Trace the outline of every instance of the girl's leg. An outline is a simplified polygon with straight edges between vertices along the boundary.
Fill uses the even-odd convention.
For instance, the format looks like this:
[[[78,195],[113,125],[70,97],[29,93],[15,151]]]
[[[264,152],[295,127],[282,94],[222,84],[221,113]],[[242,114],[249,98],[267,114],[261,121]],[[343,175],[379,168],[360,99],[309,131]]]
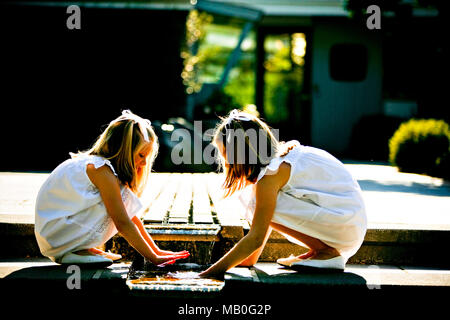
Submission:
[[[270,226],[274,229],[282,233],[284,233],[300,241],[306,245],[310,250],[310,251],[297,257],[301,259],[305,259],[313,257],[315,259],[321,260],[330,259],[340,255],[337,250],[329,246],[320,240],[286,227],[277,223],[271,222]]]

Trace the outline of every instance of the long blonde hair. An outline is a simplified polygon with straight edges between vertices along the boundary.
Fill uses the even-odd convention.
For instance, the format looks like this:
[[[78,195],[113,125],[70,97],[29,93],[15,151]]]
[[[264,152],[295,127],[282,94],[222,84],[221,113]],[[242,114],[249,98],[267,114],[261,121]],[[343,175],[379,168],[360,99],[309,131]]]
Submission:
[[[121,116],[110,122],[108,126],[98,138],[91,149],[77,154],[94,155],[100,156],[111,161],[120,182],[131,189],[134,193],[140,196],[146,185],[152,166],[157,155],[159,146],[157,137],[151,125],[150,121],[142,118],[134,114],[128,110],[124,110]],[[152,144],[152,148],[146,160],[146,164],[141,172],[137,172],[134,159],[136,154],[140,149],[144,142],[148,142]],[[78,155],[72,155],[73,157]]]
[[[215,130],[212,143],[218,148],[220,143],[224,149],[226,156],[225,158],[220,152],[217,152],[219,163],[225,174],[225,180],[223,184],[225,191],[225,197],[232,195],[235,192],[243,188],[250,183],[256,183],[259,174],[262,167],[266,166],[279,152],[280,148],[280,143],[271,130],[269,126],[254,115],[237,110],[232,110],[230,114],[219,123]],[[264,150],[270,154],[262,154],[261,150]],[[252,135],[253,130],[256,134]]]

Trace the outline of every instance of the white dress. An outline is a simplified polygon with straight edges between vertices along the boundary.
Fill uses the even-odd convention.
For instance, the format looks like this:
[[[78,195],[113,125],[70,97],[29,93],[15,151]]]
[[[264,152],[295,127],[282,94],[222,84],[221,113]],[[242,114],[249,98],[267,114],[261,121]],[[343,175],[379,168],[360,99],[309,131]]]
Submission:
[[[340,161],[325,151],[315,148],[301,145],[294,140],[295,146],[286,156],[272,159],[268,165],[262,169],[258,177],[258,182],[264,175],[276,173],[281,163],[285,162],[292,166],[288,183],[278,192],[276,207],[271,221],[320,240],[339,251],[346,260],[357,252],[363,242],[367,227],[367,219],[360,186],[350,173]],[[251,222],[255,207],[255,185],[241,193],[240,198],[246,208],[245,217]],[[290,241],[304,246],[300,241],[285,235]]]
[[[98,246],[103,244],[118,232],[107,212],[98,189],[93,185],[86,172],[87,165],[92,164],[97,168],[107,164],[117,176],[110,161],[99,156],[79,155],[60,164],[49,176],[40,189],[36,200],[35,215],[35,235],[42,254],[57,262],[67,253]],[[138,197],[128,188],[121,185],[121,196],[128,214],[130,218],[134,217],[142,207]]]

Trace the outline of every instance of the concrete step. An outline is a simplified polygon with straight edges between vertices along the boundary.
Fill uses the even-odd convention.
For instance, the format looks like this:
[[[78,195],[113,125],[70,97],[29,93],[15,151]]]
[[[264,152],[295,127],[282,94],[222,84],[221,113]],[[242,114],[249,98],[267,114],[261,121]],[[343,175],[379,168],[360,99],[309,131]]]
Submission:
[[[448,251],[446,245],[450,239],[450,218],[448,214],[450,207],[450,183],[427,176],[398,173],[394,167],[373,165],[347,164],[362,187],[368,213],[369,227],[363,245],[357,253],[349,262],[356,264],[382,264],[436,266],[448,267],[450,263],[443,253]],[[148,220],[148,231],[162,247],[176,250],[187,249],[193,253],[190,259],[199,258],[198,262],[205,263],[208,256],[204,254],[213,244],[212,261],[216,260],[230,249],[248,231],[248,224],[237,215],[231,204],[219,201],[216,191],[218,177],[213,174],[201,174],[191,178],[201,179],[192,184],[193,188],[192,213],[208,213],[213,222],[203,223],[193,214],[189,218],[190,224],[170,224],[171,213],[175,214],[186,211],[184,198],[175,201],[164,220],[152,224],[153,214],[159,210],[148,210],[143,218]],[[1,257],[40,257],[34,234],[34,203],[37,191],[49,174],[23,173],[0,173],[0,247]],[[304,252],[302,248],[289,242],[281,235],[273,232],[261,256],[261,261],[272,262],[281,257]],[[135,257],[136,253],[119,235],[107,243],[107,248],[120,253],[131,260]],[[162,190],[149,188],[145,198],[151,209],[155,203],[152,199],[161,195]],[[192,177],[189,175],[156,174],[153,178],[163,181],[168,178]],[[179,183],[188,181],[177,179]],[[156,182],[156,186],[165,184]],[[211,197],[208,201],[206,193]]]
[[[227,286],[233,282],[251,284],[257,283],[270,285],[275,284],[283,285],[308,286],[350,286],[361,287],[369,290],[400,286],[434,287],[438,288],[443,287],[450,289],[450,269],[431,267],[397,266],[389,265],[360,265],[348,264],[343,272],[326,272],[296,271],[279,265],[275,263],[259,262],[253,267],[236,267],[229,270],[226,274],[224,279]],[[0,263],[0,283],[4,284],[9,281],[42,281],[42,283],[63,282],[61,289],[67,289],[67,280],[71,273],[67,271],[67,266],[58,265],[46,258],[25,258],[7,259],[1,258]],[[106,281],[125,284],[132,264],[128,262],[118,262],[106,268],[82,268],[80,274],[82,282],[97,282]]]
[[[447,226],[440,226],[442,229],[436,229],[426,226],[391,224],[371,224],[368,229],[363,244],[356,254],[350,258],[349,263],[356,264],[380,264],[437,266],[450,267],[450,261],[442,257],[442,253],[446,245],[450,240],[450,231]],[[306,252],[306,249],[290,242],[282,235],[275,231],[273,231],[260,258],[260,261],[269,262],[274,262],[279,258],[288,256],[292,254],[298,255]]]
[[[9,295],[2,297],[2,311],[8,309],[14,302],[26,307],[21,313],[31,309],[36,312],[31,306],[41,307],[47,303],[51,314],[60,306],[68,313],[69,306],[83,306],[77,303],[94,303],[100,307],[116,311],[127,308],[129,302],[139,303],[140,309],[146,312],[157,312],[163,307],[167,319],[175,318],[181,307],[198,306],[212,306],[222,312],[222,306],[237,305],[235,312],[240,312],[251,305],[270,305],[271,315],[280,316],[286,312],[292,315],[301,308],[307,313],[313,306],[316,313],[321,307],[333,312],[340,309],[329,309],[347,303],[350,310],[360,303],[369,304],[378,310],[389,310],[389,315],[398,311],[403,315],[419,308],[432,308],[434,312],[446,307],[445,300],[450,292],[450,269],[381,265],[348,265],[344,272],[334,273],[296,271],[282,267],[273,263],[259,263],[250,268],[242,267],[233,268],[226,273],[223,288],[218,292],[197,292],[186,290],[141,290],[128,286],[131,265],[127,263],[116,263],[104,269],[80,269],[80,287],[69,289],[70,278],[74,274],[64,267],[42,258],[24,259],[0,259],[0,288]],[[408,302],[408,307],[399,306],[399,300]],[[385,309],[390,305],[398,307],[391,309]],[[111,308],[111,301],[118,304]]]
[[[443,257],[442,253],[447,251],[447,245],[450,241],[450,230],[443,229],[439,230],[422,228],[415,226],[393,225],[376,225],[368,229],[363,245],[357,253],[348,261],[352,264],[368,264],[373,265],[384,264],[450,267],[450,260]],[[162,248],[173,250],[190,250],[192,254],[188,261],[203,264],[216,260],[222,256],[242,237],[245,232],[225,232],[216,225],[208,225],[203,228],[183,226],[179,225],[175,228],[165,229],[161,226],[148,228],[149,233]],[[11,257],[41,257],[35,238],[33,224],[10,223],[0,223],[0,250],[2,258]],[[278,258],[305,252],[305,249],[289,242],[279,233],[273,232],[260,258],[260,262],[274,262]],[[106,244],[106,249],[122,254],[129,261],[133,260],[137,254],[119,234]]]

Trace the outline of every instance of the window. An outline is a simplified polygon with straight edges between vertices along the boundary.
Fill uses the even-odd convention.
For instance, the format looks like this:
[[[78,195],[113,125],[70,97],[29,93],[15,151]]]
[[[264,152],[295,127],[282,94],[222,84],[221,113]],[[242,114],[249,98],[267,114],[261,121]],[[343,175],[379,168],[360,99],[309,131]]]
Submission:
[[[331,78],[336,81],[362,81],[366,78],[368,66],[368,54],[367,49],[364,45],[358,44],[336,44],[331,47],[329,65]]]
[[[265,118],[269,123],[278,125],[283,122],[296,119],[292,110],[300,110],[300,98],[303,90],[304,80],[304,68],[307,43],[305,33],[276,33],[274,34],[267,34],[264,41],[265,58],[264,63],[264,106]]]

